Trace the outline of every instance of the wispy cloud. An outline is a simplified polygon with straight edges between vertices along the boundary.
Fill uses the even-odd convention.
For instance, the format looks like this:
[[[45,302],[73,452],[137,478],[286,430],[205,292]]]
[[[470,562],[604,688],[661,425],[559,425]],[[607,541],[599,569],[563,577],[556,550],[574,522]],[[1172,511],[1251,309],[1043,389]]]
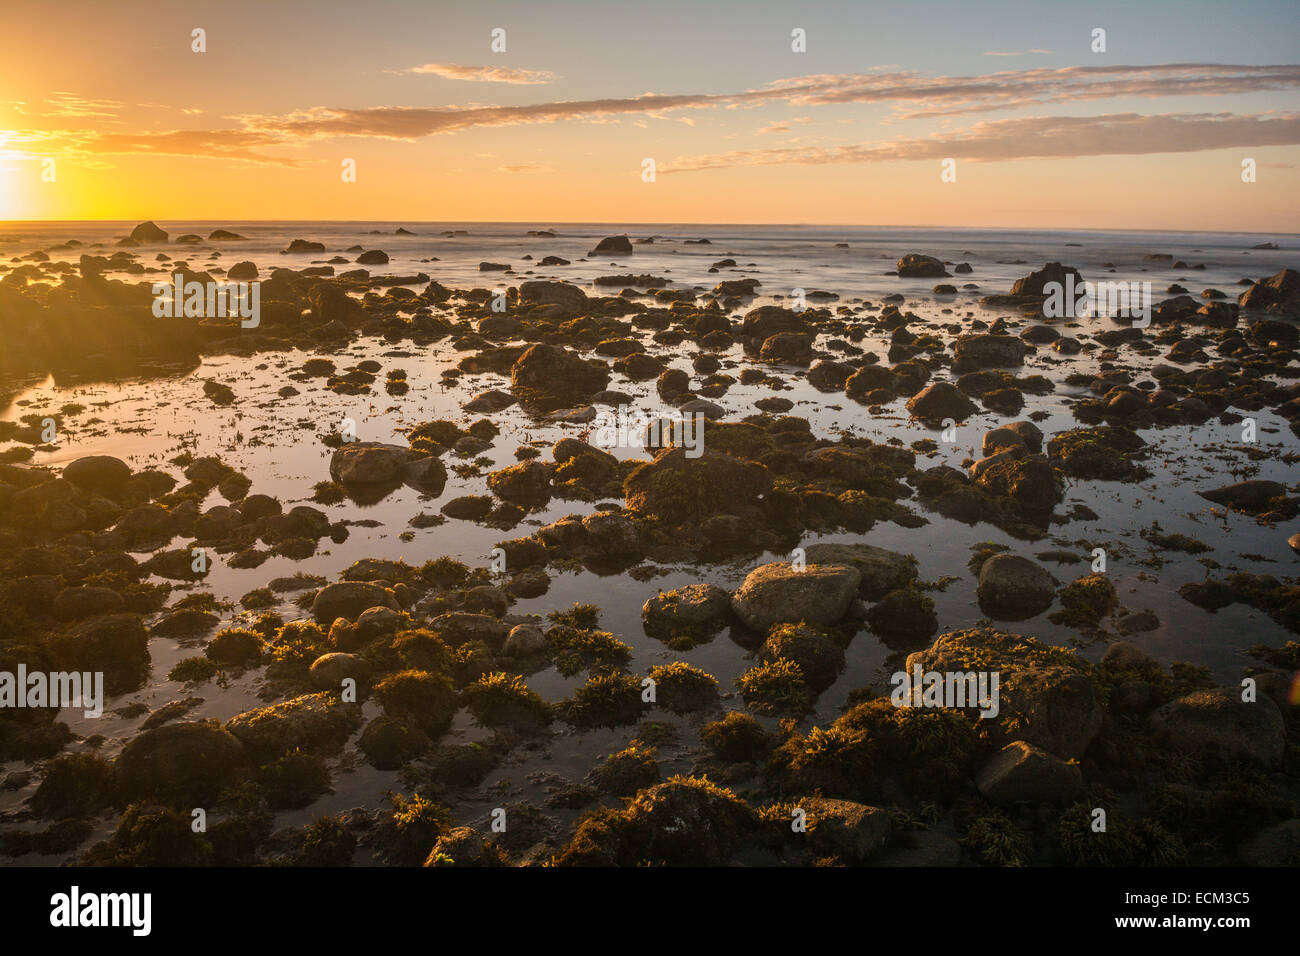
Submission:
[[[429,63],[411,68],[407,73],[434,75],[448,79],[464,81],[529,85],[539,85],[552,82],[558,77],[550,71],[535,71],[502,67],[475,66],[454,64]]]
[[[978,123],[963,131],[883,142],[834,146],[732,151],[720,154],[685,158],[659,165],[660,172],[668,173],[748,166],[858,164],[891,161],[955,159],[971,162],[1188,152],[1226,148],[1300,145],[1300,113],[1234,115],[1225,113],[1143,115],[1130,113],[1082,117],[1063,116],[1018,118]]]
[[[542,164],[524,163],[522,164],[505,164],[497,167],[499,171],[514,174],[548,173],[553,171],[552,167]]]

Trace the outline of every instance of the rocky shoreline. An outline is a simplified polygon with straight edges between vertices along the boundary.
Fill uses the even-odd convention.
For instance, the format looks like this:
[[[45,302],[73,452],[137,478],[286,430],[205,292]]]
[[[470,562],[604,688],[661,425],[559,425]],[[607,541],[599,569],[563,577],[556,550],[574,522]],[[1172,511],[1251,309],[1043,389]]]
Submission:
[[[22,806],[0,814],[0,854],[93,864],[508,865],[762,864],[983,865],[1294,865],[1300,858],[1296,641],[1257,647],[1241,671],[1254,697],[1195,663],[1160,664],[1134,641],[1162,623],[1152,609],[1131,605],[1090,548],[1042,551],[1090,510],[1068,493],[1083,483],[1134,485],[1164,466],[1152,437],[1165,429],[1209,427],[1239,432],[1261,412],[1287,423],[1290,433],[1234,443],[1234,461],[1300,458],[1300,273],[1286,268],[1229,296],[1171,286],[1144,328],[1127,318],[1055,319],[1043,315],[1048,285],[1079,273],[1053,261],[958,317],[953,284],[932,290],[945,313],[922,318],[904,301],[859,302],[813,291],[808,307],[753,303],[759,280],[730,277],[703,291],[631,271],[596,277],[590,287],[530,277],[504,289],[449,289],[427,274],[372,276],[388,254],[356,246],[326,263],[264,271],[250,261],[195,269],[169,258],[166,233],[145,222],[110,256],[54,248],[20,255],[0,279],[0,308],[12,345],[0,357],[0,393],[52,376],[57,384],[191,371],[213,356],[305,355],[286,388],[402,403],[415,371],[342,357],[357,342],[459,355],[439,379],[458,405],[399,434],[357,440],[344,423],[317,422],[329,465],[301,505],[256,491],[263,477],[189,450],[144,470],[112,455],[84,456],[56,470],[29,464],[83,409],[37,410],[0,426],[0,615],[0,670],[102,672],[111,698],[157,683],[151,646],[168,639],[194,650],[167,673],[188,695],[140,710],[126,740],[74,734],[55,709],[0,710],[0,791],[23,794]],[[373,506],[402,488],[427,504],[419,530],[463,522],[497,533],[491,562],[360,558],[338,578],[268,576],[230,608],[202,586],[215,565],[250,571],[273,559],[307,562],[358,529],[329,509]],[[1002,699],[993,719],[973,707],[900,707],[865,673],[826,721],[817,703],[846,673],[846,650],[878,640],[899,672],[998,672]],[[1239,605],[1300,633],[1300,590],[1293,573],[1236,572],[1212,562],[1177,598],[1208,613]],[[255,329],[232,317],[153,318],[150,272],[206,283],[222,276],[260,282],[261,316]],[[924,580],[916,555],[867,543],[885,524],[919,531],[939,518],[1005,535],[972,552],[965,581]],[[1233,467],[1196,485],[1206,505],[1279,536],[1300,512],[1297,487]],[[659,407],[704,420],[702,454],[692,456],[670,424],[626,458],[596,446],[589,431],[600,410],[634,404],[633,388],[652,388]],[[869,417],[899,409],[934,436],[909,443],[820,430],[783,393],[793,381]],[[603,600],[540,606],[556,578],[577,569],[641,586],[640,635],[611,632]],[[385,782],[386,804],[289,822],[361,767]],[[724,635],[747,655],[733,687],[682,657]],[[734,588],[703,580],[663,590],[648,582],[666,565],[745,568]],[[227,682],[254,681],[260,704],[202,720],[191,713]],[[992,415],[962,468],[928,460],[947,432]],[[1154,511],[1133,532],[1155,553],[1197,555],[1211,546],[1161,528]],[[515,422],[572,426],[558,441],[519,441],[512,464],[488,469]],[[908,252],[896,264],[899,279],[968,275],[977,265]],[[971,591],[979,613],[942,629],[935,599],[951,586]],[[193,399],[200,415],[240,404],[230,383],[208,378]],[[1032,401],[1059,394],[1075,423],[1048,433]],[[1043,616],[1078,639],[1070,649],[1019,631]],[[509,767],[529,768],[537,799],[509,800]],[[635,261],[629,237],[609,236],[588,254]],[[664,663],[637,669],[634,645],[649,638],[669,653]],[[740,387],[767,391],[744,415],[719,404]],[[576,681],[564,697],[544,697],[529,686],[554,674]],[[591,739],[561,771],[544,768],[570,741]],[[465,475],[482,487],[453,498],[445,489]],[[285,254],[324,254],[325,245],[300,239]],[[238,234],[217,229],[207,241],[238,244]],[[557,501],[572,513],[538,520]],[[1106,646],[1093,662],[1079,648]]]

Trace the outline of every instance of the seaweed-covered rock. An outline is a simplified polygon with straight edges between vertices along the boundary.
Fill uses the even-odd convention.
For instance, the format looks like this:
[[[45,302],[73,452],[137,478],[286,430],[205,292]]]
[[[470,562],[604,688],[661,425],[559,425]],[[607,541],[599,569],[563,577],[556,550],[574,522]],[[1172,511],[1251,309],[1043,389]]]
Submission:
[[[642,608],[642,618],[648,631],[666,633],[706,631],[720,626],[730,610],[730,597],[726,591],[716,585],[708,583],[699,583],[685,586],[666,592],[660,592],[646,601]]]
[[[318,592],[312,604],[312,614],[316,621],[327,628],[339,617],[354,620],[367,610],[374,607],[386,607],[396,610],[400,607],[392,593],[379,585],[360,581],[342,581],[327,585]]]
[[[1074,652],[1044,644],[1034,638],[981,627],[941,635],[930,648],[910,654],[905,667],[910,675],[918,668],[923,672],[959,673],[996,671],[999,676],[999,711],[997,718],[984,721],[1000,744],[1021,739],[1065,759],[1080,758],[1101,728],[1105,714],[1094,681],[1091,666]]]
[[[671,524],[696,524],[717,514],[739,514],[758,505],[760,497],[771,489],[771,478],[763,465],[708,450],[698,457],[689,457],[685,448],[669,448],[659,452],[653,460],[636,467],[624,481],[623,490],[626,506],[630,511],[662,519]]]
[[[1213,759],[1226,760],[1246,760],[1268,765],[1280,764],[1286,744],[1286,728],[1278,707],[1265,693],[1252,702],[1243,701],[1240,688],[1226,687],[1198,691],[1163,705],[1151,717],[1152,726],[1161,739],[1173,747]]]
[[[127,742],[114,765],[118,791],[125,800],[146,799],[200,805],[214,800],[221,790],[232,785],[249,764],[249,758],[241,741],[214,721],[167,724],[141,732]]]
[[[1023,801],[1038,803],[1045,802],[1063,805],[1068,804],[1082,788],[1083,782],[1082,774],[1077,764],[1071,764],[1025,741],[1013,741],[997,753],[980,769],[975,779],[977,789],[988,799],[997,804],[1012,804]]]
[[[510,370],[512,389],[517,396],[524,400],[555,407],[578,398],[588,397],[607,388],[611,372],[605,363],[597,360],[587,361],[577,354],[558,346],[539,343],[532,346],[519,357]]]
[[[675,865],[715,865],[726,862],[755,829],[755,813],[736,796],[703,778],[676,777],[641,791],[621,810],[602,810],[583,819],[572,838],[555,859],[559,865],[634,866],[643,863]]]
[[[907,403],[907,410],[919,420],[932,425],[940,424],[947,419],[959,422],[967,419],[978,411],[978,407],[951,382],[935,382],[914,395]]]
[[[338,749],[359,725],[361,718],[360,709],[356,705],[336,703],[328,694],[318,693],[298,697],[269,706],[248,711],[231,718],[225,725],[226,729],[237,738],[260,760],[274,759],[296,749],[312,753],[327,753]]]
[[[115,695],[127,692],[140,687],[147,676],[150,662],[148,646],[149,635],[140,617],[136,614],[123,613],[96,616],[75,623],[50,638],[49,645],[58,671],[103,672],[105,692]]]

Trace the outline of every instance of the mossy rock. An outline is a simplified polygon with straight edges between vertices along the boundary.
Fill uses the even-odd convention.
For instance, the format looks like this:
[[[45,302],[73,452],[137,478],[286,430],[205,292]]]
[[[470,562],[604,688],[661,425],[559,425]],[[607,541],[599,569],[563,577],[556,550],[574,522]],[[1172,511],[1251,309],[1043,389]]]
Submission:
[[[236,782],[249,766],[247,750],[239,739],[214,721],[170,723],[139,733],[125,744],[114,765],[118,792],[127,800],[144,799],[193,806],[213,802],[222,789]]]
[[[639,792],[622,810],[601,810],[581,820],[572,838],[555,858],[556,865],[633,866],[644,863],[687,866],[723,864],[755,832],[756,814],[734,794],[703,778],[678,776]]]
[[[319,754],[335,752],[362,722],[359,705],[338,703],[329,694],[317,693],[305,695],[269,706],[245,712],[227,721],[225,728],[241,741],[256,758],[262,761],[273,760],[296,749]]]
[[[1093,667],[1075,652],[1042,643],[1033,638],[982,627],[941,635],[929,649],[909,654],[905,669],[910,677],[919,666],[922,673],[998,672],[999,713],[995,718],[981,719],[977,707],[967,707],[965,712],[999,748],[1014,740],[1024,740],[1065,759],[1079,759],[1101,728],[1104,716]]]

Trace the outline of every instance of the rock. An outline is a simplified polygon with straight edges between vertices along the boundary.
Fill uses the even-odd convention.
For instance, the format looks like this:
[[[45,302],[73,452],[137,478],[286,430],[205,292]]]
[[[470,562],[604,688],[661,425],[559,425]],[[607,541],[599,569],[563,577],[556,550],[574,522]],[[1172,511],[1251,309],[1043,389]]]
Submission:
[[[1024,342],[1017,336],[984,334],[969,334],[958,337],[954,346],[954,370],[964,372],[987,368],[1012,367],[1022,365],[1025,352]]]
[[[907,403],[907,409],[916,418],[928,424],[939,424],[948,419],[958,422],[964,421],[979,410],[975,404],[953,384],[948,382],[934,382],[912,397]]]
[[[1266,308],[1273,305],[1293,305],[1300,304],[1300,272],[1284,268],[1271,277],[1256,283],[1239,296],[1238,302],[1244,308],[1255,310]]]
[[[604,362],[585,360],[575,353],[560,347],[540,343],[532,346],[518,358],[511,369],[511,384],[516,394],[523,398],[562,400],[574,397],[587,397],[605,389],[610,379],[609,369]]]
[[[760,351],[760,359],[767,361],[806,365],[811,362],[812,354],[813,336],[804,333],[784,332],[770,336],[763,342]]]
[[[977,592],[980,608],[991,617],[1002,620],[1021,620],[1038,615],[1052,605],[1058,581],[1035,561],[1021,556],[1009,554],[996,554],[986,560],[980,568]]]
[[[379,265],[388,264],[390,260],[388,255],[384,252],[380,250],[370,250],[363,253],[355,260],[357,264],[366,265]]]
[[[507,636],[504,646],[504,654],[508,657],[527,657],[541,652],[548,647],[544,631],[536,625],[530,624],[520,624],[511,629]]]
[[[1052,647],[1030,637],[982,628],[942,634],[930,648],[908,655],[904,669],[911,675],[919,667],[922,672],[996,672],[999,676],[998,719],[980,720],[972,709],[972,716],[1000,747],[1014,740],[1024,740],[1064,759],[1079,759],[1102,727],[1105,713],[1088,664],[1074,652]]]
[[[626,235],[602,238],[598,243],[588,254],[589,256],[608,255],[630,255],[634,252],[632,244]]]
[[[1250,514],[1258,513],[1269,509],[1271,500],[1286,495],[1286,487],[1279,482],[1266,480],[1249,480],[1221,487],[1205,492],[1198,492],[1199,496],[1214,503]]]
[[[799,333],[806,332],[806,320],[801,313],[797,313],[792,310],[777,306],[763,306],[746,313],[743,319],[740,334],[744,338],[760,343],[774,335],[781,333]]]
[[[63,477],[82,489],[110,495],[118,491],[131,476],[131,470],[126,463],[115,457],[103,455],[82,457],[68,464],[63,471]]]
[[[1288,540],[1288,545],[1295,553],[1300,554],[1300,533],[1295,533]]]
[[[368,723],[362,733],[358,745],[372,765],[381,770],[398,770],[407,762],[430,748],[432,743],[428,736],[411,722],[382,713]]]
[[[397,611],[399,605],[391,593],[378,585],[360,581],[344,581],[326,585],[317,593],[312,606],[312,615],[321,626],[328,627],[339,617],[354,620],[371,607],[387,607]]]
[[[493,389],[480,393],[462,407],[465,411],[476,413],[490,413],[500,411],[515,404],[517,400],[514,396],[504,391]]]
[[[1277,705],[1264,694],[1251,703],[1243,702],[1240,687],[1226,687],[1195,692],[1166,704],[1156,710],[1151,719],[1153,729],[1168,745],[1208,758],[1229,761],[1236,759],[1252,761],[1271,766],[1280,764],[1286,744],[1285,725]]]
[[[587,294],[576,286],[561,281],[526,281],[519,286],[520,302],[526,304],[560,305],[576,309],[585,309],[588,302]]]
[[[690,458],[685,448],[668,448],[659,452],[653,460],[637,467],[624,479],[623,490],[626,507],[633,512],[665,519],[676,525],[697,524],[717,514],[739,514],[758,506],[760,497],[771,490],[771,478],[765,466],[708,450],[698,457]]]
[[[458,612],[448,612],[432,619],[429,625],[449,647],[458,647],[468,642],[481,641],[496,652],[502,649],[511,628],[503,622],[489,615]]]
[[[1116,641],[1108,647],[1100,662],[1103,668],[1122,671],[1127,670],[1144,670],[1155,666],[1155,661],[1136,644],[1126,641]]]
[[[307,294],[313,317],[320,323],[330,323],[337,322],[346,326],[357,325],[365,316],[360,304],[339,286],[328,282],[320,282],[311,288]]]
[[[489,474],[487,478],[487,485],[495,495],[506,501],[527,504],[547,499],[550,495],[553,466],[536,460],[529,460]]]
[[[257,278],[259,273],[257,266],[252,261],[241,261],[231,266],[227,273],[227,278],[236,281],[253,280]]]
[[[1042,297],[1048,294],[1045,288],[1050,282],[1059,284],[1063,293],[1069,279],[1066,277],[1072,277],[1075,289],[1081,289],[1084,280],[1076,268],[1063,266],[1060,262],[1049,262],[1040,270],[1032,272],[1029,276],[1016,280],[1009,294],[1014,297]]]
[[[774,626],[760,649],[760,658],[768,663],[782,658],[798,664],[809,687],[819,692],[834,683],[845,664],[843,649],[833,640],[811,626],[790,624]]]
[[[63,589],[56,597],[52,607],[54,615],[63,621],[78,620],[97,615],[115,613],[125,610],[125,602],[120,594],[111,588],[91,586],[74,586]]]
[[[266,707],[244,712],[228,720],[224,727],[238,739],[257,760],[269,761],[297,749],[310,753],[329,753],[340,747],[360,724],[361,712],[358,706],[351,704],[337,704],[328,694],[318,693],[298,697]]]
[[[309,673],[313,686],[322,691],[339,692],[344,679],[353,679],[358,690],[363,689],[369,682],[371,670],[369,663],[363,658],[354,654],[338,652],[332,652],[318,657],[311,666]]]
[[[291,254],[302,254],[321,253],[325,252],[325,247],[323,243],[299,239],[293,239],[285,251]]]
[[[1071,802],[1084,785],[1079,765],[1069,763],[1025,741],[1016,741],[1009,744],[988,760],[976,775],[975,782],[980,793],[995,804],[1008,805],[1020,802],[1049,803],[1062,806]]]
[[[125,744],[114,765],[117,786],[124,799],[170,800],[192,805],[204,805],[214,801],[221,791],[235,783],[239,774],[246,770],[249,762],[243,746],[237,738],[213,721],[166,724],[138,733]]]
[[[49,646],[57,669],[63,671],[100,672],[104,673],[104,688],[107,694],[115,695],[134,690],[142,685],[148,673],[150,658],[148,647],[149,635],[140,617],[132,613],[111,613],[83,619],[50,637]]]
[[[833,858],[845,864],[862,864],[882,850],[891,830],[891,816],[886,810],[846,800],[824,798],[817,796],[803,796],[793,800],[792,804],[805,812],[807,828],[806,839],[813,854],[819,858]]]
[[[641,554],[640,537],[636,524],[625,515],[602,512],[597,512],[583,517],[582,525],[588,536],[588,545],[601,557],[612,559]]]
[[[759,567],[750,573],[732,596],[732,608],[745,624],[755,631],[766,632],[775,624],[804,622],[814,625],[830,625],[842,619],[857,594],[861,576],[855,567],[843,565],[808,565],[798,571],[788,562],[778,562]]]
[[[934,257],[914,253],[903,256],[897,263],[897,270],[900,278],[935,278],[948,277],[949,275],[941,260]]]
[[[137,244],[159,244],[168,242],[168,233],[161,229],[153,221],[146,221],[134,227],[130,234],[130,239]]]
[[[648,632],[668,634],[692,633],[714,629],[724,621],[730,609],[730,595],[720,587],[709,583],[690,584],[667,592],[661,592],[647,600],[642,608],[642,618]]]
[[[427,867],[491,867],[505,865],[504,853],[472,827],[461,826],[449,829],[439,836],[423,865]]]
[[[399,483],[410,475],[412,465],[418,462],[427,468],[432,467],[433,458],[425,461],[426,456],[422,456],[405,446],[370,442],[354,442],[346,442],[333,453],[330,465],[330,475],[332,479],[346,485],[378,485]]]
[[[912,556],[861,543],[821,543],[808,546],[805,551],[806,563],[821,565],[848,565],[859,571],[859,595],[866,600],[879,600],[889,592],[905,587],[918,578],[917,561]]]

